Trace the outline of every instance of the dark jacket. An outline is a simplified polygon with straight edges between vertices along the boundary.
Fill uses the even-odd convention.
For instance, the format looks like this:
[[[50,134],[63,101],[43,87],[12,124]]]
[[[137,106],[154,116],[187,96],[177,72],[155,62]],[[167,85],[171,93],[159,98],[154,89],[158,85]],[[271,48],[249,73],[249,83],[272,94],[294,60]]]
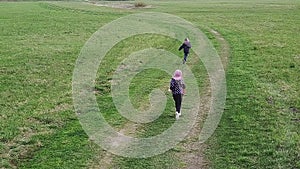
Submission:
[[[172,92],[172,94],[184,94],[183,91],[186,87],[184,81],[182,80],[175,80],[173,77],[170,82],[170,89]]]
[[[184,53],[187,54],[189,54],[189,49],[190,51],[191,46],[190,42],[184,42],[180,47],[178,50],[181,51],[179,50],[184,49]]]

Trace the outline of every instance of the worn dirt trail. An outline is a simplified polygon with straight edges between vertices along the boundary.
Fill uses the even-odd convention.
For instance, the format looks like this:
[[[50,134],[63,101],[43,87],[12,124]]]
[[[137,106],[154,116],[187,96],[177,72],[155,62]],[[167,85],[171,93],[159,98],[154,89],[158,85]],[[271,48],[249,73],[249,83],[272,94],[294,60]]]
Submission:
[[[207,159],[205,159],[204,153],[206,146],[205,144],[199,142],[198,138],[201,130],[201,126],[203,123],[203,119],[205,119],[206,112],[210,110],[209,104],[211,96],[210,85],[209,87],[209,83],[206,88],[202,93],[201,98],[202,101],[200,105],[200,111],[194,126],[186,137],[184,142],[178,144],[179,151],[175,153],[175,157],[177,157],[179,161],[183,162],[185,165],[182,166],[182,168],[189,169],[204,169],[209,168],[209,163]],[[116,156],[109,152],[105,152],[101,151],[101,153],[97,157],[90,161],[88,168],[97,169],[104,169],[113,168],[113,158]],[[214,30],[209,30],[215,37],[219,44],[220,44],[219,55],[222,61],[224,69],[226,70],[227,65],[230,54],[230,47],[228,43],[222,36],[220,33]],[[135,131],[138,127],[138,124],[130,122],[128,122],[119,132],[125,135],[134,136]]]
[[[211,95],[210,86],[208,85],[204,91],[201,97],[200,111],[198,114],[198,118],[196,121],[196,123],[188,135],[183,143],[179,143],[180,148],[180,152],[176,153],[178,158],[182,160],[186,165],[182,168],[191,169],[204,169],[208,168],[209,163],[207,159],[205,159],[204,154],[204,150],[205,152],[206,145],[198,141],[199,135],[202,127],[201,126],[203,123],[203,119],[205,119],[206,112],[208,112],[210,108],[209,103],[210,103]],[[220,58],[221,58],[224,69],[226,70],[227,65],[229,56],[230,56],[230,48],[228,42],[224,39],[220,33],[214,30],[209,31],[213,34],[220,45],[220,49],[219,54]]]

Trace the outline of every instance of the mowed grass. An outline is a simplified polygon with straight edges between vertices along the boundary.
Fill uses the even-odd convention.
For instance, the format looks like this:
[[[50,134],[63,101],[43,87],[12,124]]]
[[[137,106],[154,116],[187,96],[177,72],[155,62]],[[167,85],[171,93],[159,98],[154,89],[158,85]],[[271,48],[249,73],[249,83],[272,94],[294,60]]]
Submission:
[[[233,1],[144,1],[155,8],[134,10],[99,8],[94,6],[68,2],[51,4],[34,2],[0,3],[1,32],[0,57],[0,118],[1,161],[0,168],[88,168],[89,160],[102,153],[101,149],[88,140],[77,119],[72,104],[72,75],[74,64],[82,46],[97,29],[106,23],[130,13],[144,11],[152,11],[167,12],[185,18],[203,30],[215,42],[209,32],[210,28],[219,31],[229,43],[231,48],[231,54],[227,72],[227,95],[226,108],[219,126],[213,137],[208,142],[207,156],[210,160],[211,168],[300,168],[300,147],[299,143],[300,103],[299,95],[300,87],[300,50],[299,45],[300,3],[296,1]],[[128,121],[115,111],[109,93],[110,87],[108,81],[111,74],[121,60],[133,51],[151,46],[168,49],[181,56],[176,50],[178,42],[165,37],[150,35],[132,37],[119,44],[111,51],[110,56],[118,56],[110,62],[108,54],[105,67],[99,70],[96,87],[103,94],[96,97],[103,103],[106,119],[118,130]],[[116,168],[169,168],[189,166],[180,164],[174,155],[177,150],[171,150],[167,153],[148,159],[134,159],[115,157],[112,166]],[[163,116],[154,123],[138,128],[138,135],[147,137],[159,133],[173,123],[172,114],[172,104],[170,100]],[[146,77],[161,78],[157,87],[163,87],[170,77],[154,70],[148,70],[135,78],[136,82],[146,81],[140,86],[147,85]],[[147,105],[147,97],[137,95],[141,92],[132,91],[132,98],[142,98],[141,104]],[[152,88],[143,89],[138,85],[131,88],[146,93]],[[194,69],[202,76],[205,71],[201,65]],[[132,42],[148,42],[137,45],[131,46]],[[205,84],[199,81],[200,88]]]

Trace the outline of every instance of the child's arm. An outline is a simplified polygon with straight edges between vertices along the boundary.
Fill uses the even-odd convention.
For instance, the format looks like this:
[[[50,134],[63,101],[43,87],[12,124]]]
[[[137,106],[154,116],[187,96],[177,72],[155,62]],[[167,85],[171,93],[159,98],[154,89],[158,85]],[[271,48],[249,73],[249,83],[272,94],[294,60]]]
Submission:
[[[183,49],[184,45],[184,43],[179,47],[178,51],[179,49],[179,51]]]
[[[170,82],[169,92],[170,90],[173,91],[174,87],[174,83],[173,78]]]
[[[183,94],[184,96],[186,92],[186,86],[184,82],[182,81]]]

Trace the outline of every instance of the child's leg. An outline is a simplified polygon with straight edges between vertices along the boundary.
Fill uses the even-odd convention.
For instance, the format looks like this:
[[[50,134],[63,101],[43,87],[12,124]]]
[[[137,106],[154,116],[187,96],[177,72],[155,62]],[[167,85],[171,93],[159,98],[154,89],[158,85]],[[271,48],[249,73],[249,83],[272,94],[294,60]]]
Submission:
[[[186,62],[188,54],[189,53],[184,53],[184,61]]]
[[[177,95],[173,95],[173,98],[175,102],[176,112],[180,113],[181,106],[182,98],[181,94],[175,94]]]

